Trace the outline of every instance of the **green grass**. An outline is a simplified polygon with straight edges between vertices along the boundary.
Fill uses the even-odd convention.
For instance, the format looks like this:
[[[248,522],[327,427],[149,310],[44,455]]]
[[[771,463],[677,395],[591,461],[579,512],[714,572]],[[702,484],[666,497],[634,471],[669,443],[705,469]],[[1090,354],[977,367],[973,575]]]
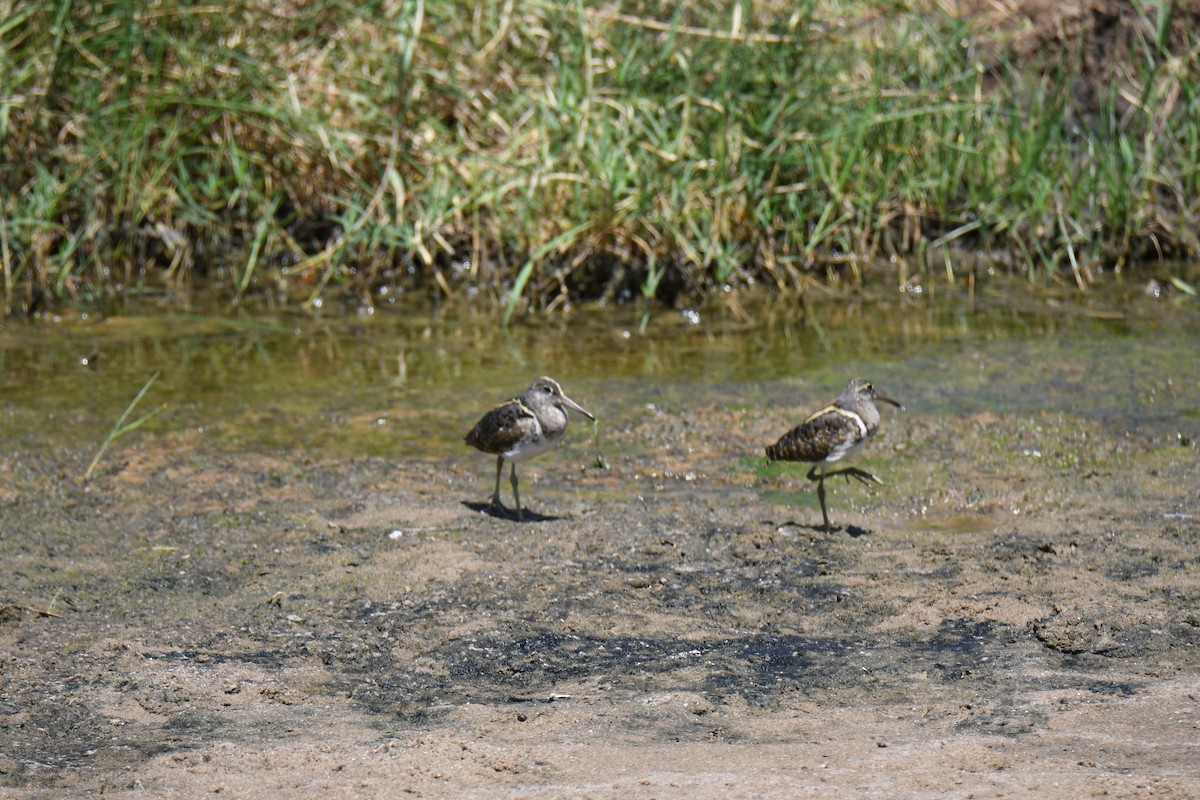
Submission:
[[[652,302],[753,283],[802,293],[812,280],[859,280],[866,269],[955,275],[979,252],[1036,280],[1066,279],[1084,287],[1096,270],[1200,253],[1200,26],[1165,1],[1128,3],[1104,62],[1083,59],[1097,33],[1019,56],[1020,20],[953,16],[934,3],[683,4],[659,16],[634,4],[414,0],[397,4],[219,4],[0,0],[0,247],[5,313],[15,313],[37,295],[85,302],[213,282],[232,299],[257,295],[302,304],[338,294],[369,304],[405,288],[484,295],[509,315],[594,297]]]
[[[125,435],[137,429],[166,409],[167,405],[164,403],[130,423],[125,422],[160,374],[156,371],[148,380],[114,425],[100,446],[80,481],[85,483],[90,480],[98,463],[110,445]]]

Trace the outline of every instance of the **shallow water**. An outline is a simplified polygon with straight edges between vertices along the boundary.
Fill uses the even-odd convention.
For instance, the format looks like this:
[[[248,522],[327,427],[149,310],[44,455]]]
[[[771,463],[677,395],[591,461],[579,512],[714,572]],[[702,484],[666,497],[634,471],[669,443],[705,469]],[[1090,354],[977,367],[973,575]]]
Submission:
[[[300,447],[341,454],[434,459],[462,455],[462,433],[489,405],[518,393],[538,374],[552,374],[607,427],[618,426],[650,407],[752,409],[767,414],[780,405],[789,413],[833,398],[850,377],[868,377],[916,416],[1057,413],[1136,435],[1195,438],[1200,413],[1200,299],[1181,294],[1154,296],[1144,274],[1135,279],[1109,278],[1085,295],[1070,289],[1034,289],[1010,279],[989,279],[969,299],[962,285],[912,296],[882,290],[815,303],[807,312],[798,302],[740,297],[745,312],[735,317],[729,306],[656,312],[645,332],[639,332],[641,308],[583,309],[567,324],[542,319],[502,330],[492,315],[465,308],[380,308],[374,314],[332,318],[299,314],[260,316],[146,312],[56,321],[7,321],[0,328],[0,437],[12,447],[95,448],[153,373],[161,374],[130,420],[164,402],[168,409],[141,430],[150,433],[195,429],[221,449]],[[586,423],[577,422],[572,438],[587,438]],[[780,412],[780,431],[793,421]]]

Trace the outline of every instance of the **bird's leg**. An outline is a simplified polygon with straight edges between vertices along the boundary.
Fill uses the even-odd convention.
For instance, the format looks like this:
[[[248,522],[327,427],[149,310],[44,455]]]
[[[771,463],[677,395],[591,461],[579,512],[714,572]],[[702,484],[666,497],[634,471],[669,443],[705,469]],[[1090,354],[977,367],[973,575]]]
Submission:
[[[810,471],[806,477],[810,480],[816,480],[818,484],[817,492],[822,512],[824,525],[824,532],[828,533],[832,531],[827,511],[826,498],[823,482],[826,476],[824,470],[818,471],[818,467],[814,466]]]
[[[822,473],[818,482],[818,496],[822,511],[824,527],[824,532],[828,533],[832,532],[832,528],[830,522],[827,511],[825,490],[824,489],[824,481],[825,475]]]
[[[496,475],[495,488],[491,501],[491,505],[495,508],[503,509],[500,496],[500,485],[504,459],[503,455],[498,455]]]
[[[515,461],[512,465],[510,478],[516,504],[517,521],[523,521],[523,512],[519,496],[518,481]]]
[[[883,481],[867,471],[851,467],[847,467],[840,470],[828,473],[827,477],[841,476],[847,479],[854,478],[865,484],[872,482],[883,485]]]

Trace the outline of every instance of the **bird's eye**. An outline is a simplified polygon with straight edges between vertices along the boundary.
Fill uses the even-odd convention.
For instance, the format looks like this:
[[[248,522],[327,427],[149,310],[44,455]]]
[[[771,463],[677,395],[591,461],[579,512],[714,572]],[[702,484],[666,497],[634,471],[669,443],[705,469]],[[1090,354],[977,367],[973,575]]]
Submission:
[[[545,386],[544,388],[543,386],[543,391],[548,394],[553,394],[553,389],[549,386]]]

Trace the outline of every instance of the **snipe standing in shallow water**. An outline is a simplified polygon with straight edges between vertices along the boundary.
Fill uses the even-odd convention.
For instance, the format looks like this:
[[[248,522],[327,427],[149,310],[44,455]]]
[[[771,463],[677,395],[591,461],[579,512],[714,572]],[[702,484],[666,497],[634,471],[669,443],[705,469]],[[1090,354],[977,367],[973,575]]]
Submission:
[[[825,532],[832,531],[827,511],[823,482],[825,478],[841,475],[847,479],[852,477],[864,483],[871,482],[884,483],[869,472],[851,467],[830,472],[826,471],[830,465],[860,450],[879,431],[880,415],[873,401],[882,401],[903,409],[899,402],[877,394],[871,382],[863,380],[853,380],[833,403],[817,411],[766,449],[768,463],[779,460],[814,463],[806,477],[811,481],[817,481],[817,490],[822,512]]]
[[[558,382],[548,377],[538,377],[521,396],[501,404],[485,414],[465,437],[466,443],[483,452],[497,455],[496,483],[491,502],[496,509],[505,510],[500,500],[500,482],[505,460],[512,462],[511,481],[516,507],[517,520],[523,521],[523,511],[519,496],[516,464],[539,455],[554,447],[563,437],[568,423],[567,408],[572,409],[593,420],[595,416],[565,395]]]

